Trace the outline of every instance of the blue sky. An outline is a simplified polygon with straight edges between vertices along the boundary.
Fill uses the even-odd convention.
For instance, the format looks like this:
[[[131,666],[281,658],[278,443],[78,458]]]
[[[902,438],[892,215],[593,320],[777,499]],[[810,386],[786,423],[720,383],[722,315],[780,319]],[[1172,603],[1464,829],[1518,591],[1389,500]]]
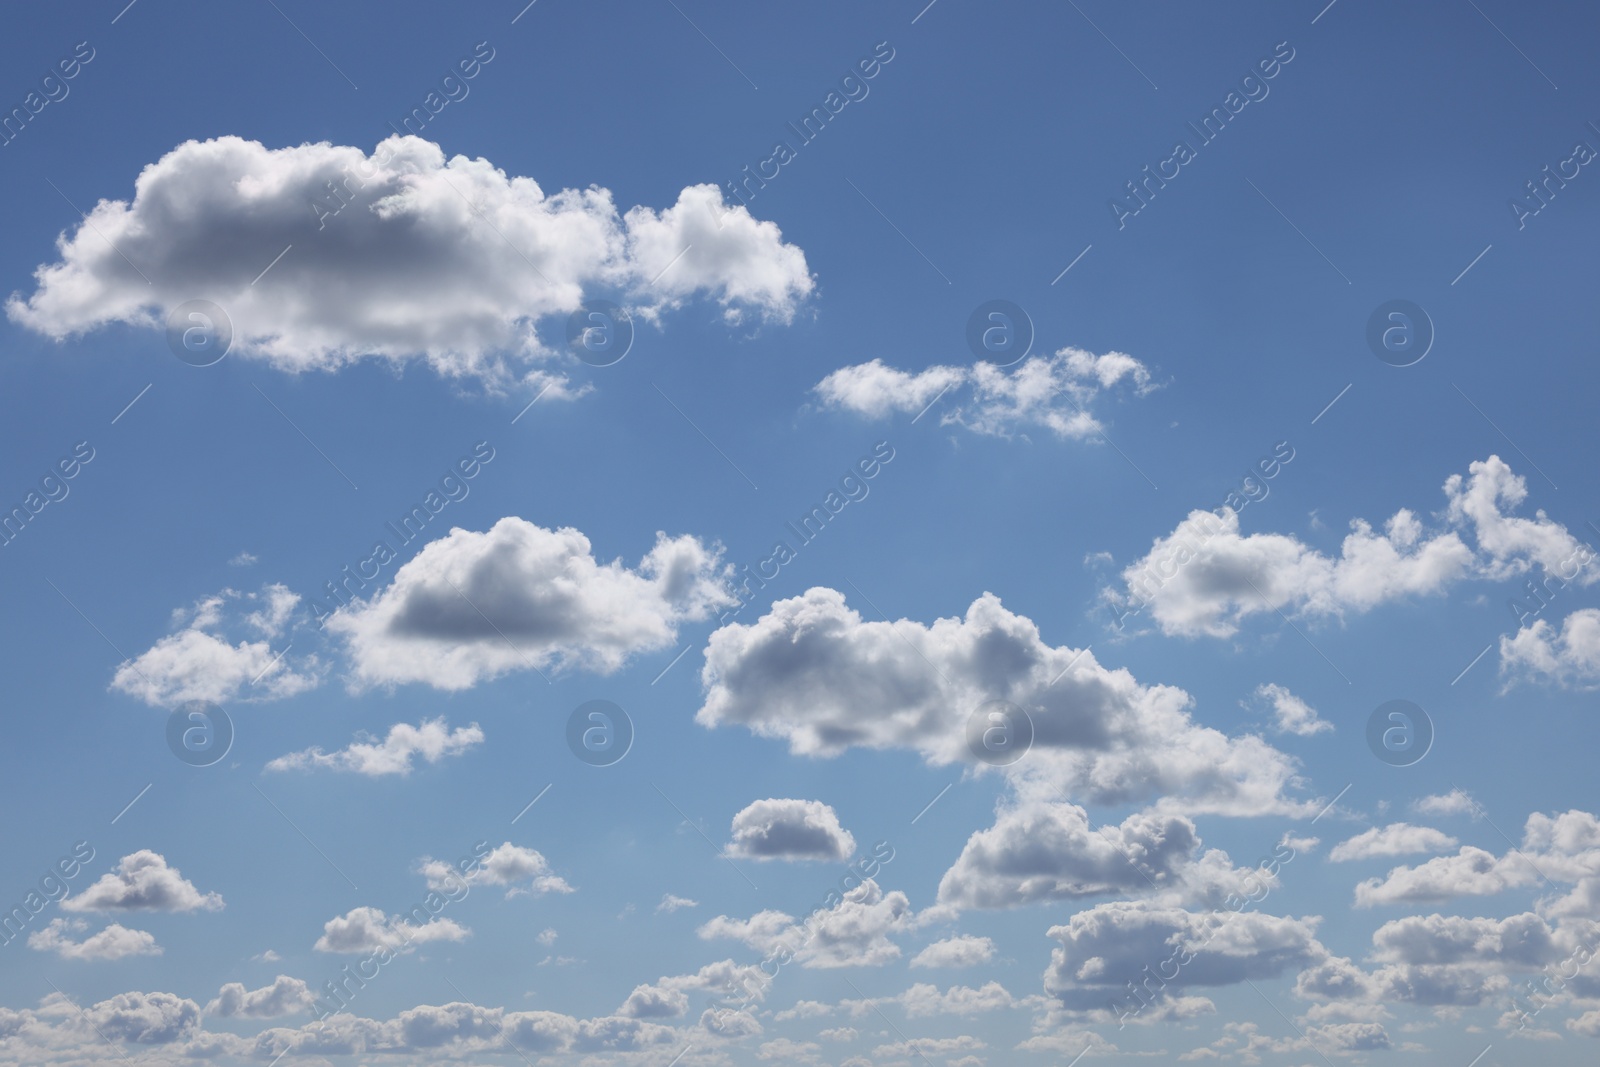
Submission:
[[[1600,1032],[1600,816],[1593,791],[1591,695],[1600,685],[1600,494],[1581,432],[1591,417],[1596,124],[1592,13],[1573,3],[1527,12],[1494,3],[1162,6],[605,4],[311,6],[284,0],[197,13],[148,0],[12,12],[0,49],[0,182],[5,198],[0,590],[11,610],[0,876],[0,1063],[174,1063],[1036,1064],[1110,1062],[1590,1064]],[[621,708],[633,737],[623,756],[569,746],[569,722],[591,700]],[[1027,356],[968,345],[992,301],[1008,301]],[[173,720],[232,727],[225,755],[170,745]],[[1422,359],[1368,344],[1373,319],[1426,340]],[[619,362],[584,324],[632,332]]]

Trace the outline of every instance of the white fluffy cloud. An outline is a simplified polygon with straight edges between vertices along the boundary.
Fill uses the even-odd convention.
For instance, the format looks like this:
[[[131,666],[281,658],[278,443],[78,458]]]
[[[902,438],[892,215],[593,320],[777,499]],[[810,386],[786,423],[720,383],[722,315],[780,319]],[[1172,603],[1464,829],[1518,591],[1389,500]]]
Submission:
[[[1016,1045],[1017,1050],[1040,1052],[1069,1058],[1083,1053],[1087,1049],[1094,1056],[1112,1056],[1118,1053],[1118,1048],[1093,1030],[1061,1027],[1037,1034]],[[1201,1000],[1210,1003],[1206,998],[1184,998]],[[1169,1003],[1178,998],[1169,998]]]
[[[168,707],[193,701],[221,703],[261,701],[288,697],[315,687],[321,680],[320,666],[314,656],[292,658],[286,654],[292,616],[300,598],[280,584],[269,584],[256,594],[227,589],[198,601],[192,609],[173,612],[175,630],[142,654],[120,665],[110,686],[154,706]],[[225,632],[231,629],[257,635],[231,643]],[[287,647],[274,652],[274,642]]]
[[[1274,727],[1277,732],[1305,736],[1312,736],[1318,733],[1331,731],[1335,728],[1332,723],[1320,718],[1316,710],[1285,687],[1274,683],[1263,683],[1252,693],[1256,700],[1264,702],[1272,708],[1275,718]]]
[[[1156,540],[1149,553],[1122,571],[1128,594],[1112,599],[1117,608],[1128,610],[1148,604],[1154,620],[1167,635],[1231,637],[1248,616],[1282,610],[1291,615],[1332,616],[1369,609],[1391,598],[1437,593],[1469,573],[1473,554],[1452,530],[1427,538],[1419,520],[1409,511],[1398,512],[1379,534],[1364,520],[1355,520],[1338,557],[1329,557],[1292,536],[1270,533],[1241,535],[1238,513],[1224,508],[1220,514],[1195,510],[1168,536]]]
[[[1512,634],[1500,637],[1501,674],[1508,678],[1508,686],[1522,680],[1542,682],[1572,689],[1589,690],[1600,688],[1600,609],[1584,608],[1573,612],[1562,621],[1558,630],[1547,620],[1539,619]]]
[[[126,992],[97,1003],[84,1012],[96,1033],[111,1041],[122,1041],[140,1044],[167,1044],[191,1035],[199,1029],[201,1013],[197,1002],[163,992]]]
[[[935,366],[914,374],[887,366],[879,358],[867,363],[847,366],[830,373],[814,388],[825,404],[874,418],[881,418],[894,413],[918,413],[943,392],[966,381],[968,377],[967,368],[954,366]]]
[[[309,1009],[316,998],[303,980],[280,974],[271,985],[249,991],[241,982],[228,983],[222,986],[217,997],[206,1005],[205,1014],[221,1017],[270,1018],[296,1014]]]
[[[1425,796],[1413,802],[1412,807],[1416,812],[1426,815],[1455,815],[1472,813],[1476,818],[1479,809],[1470,794],[1463,790],[1456,788],[1447,793]]]
[[[1525,913],[1502,919],[1439,915],[1411,916],[1386,923],[1373,933],[1374,961],[1416,965],[1452,964],[1466,962],[1511,965],[1532,969],[1560,960],[1563,953],[1548,925],[1535,914]]]
[[[706,939],[727,938],[737,940],[765,955],[782,948],[788,950],[802,967],[823,969],[859,966],[881,966],[901,957],[901,949],[889,936],[909,930],[915,919],[907,896],[899,891],[885,891],[870,877],[846,894],[840,902],[801,921],[777,910],[761,911],[745,921],[720,915],[699,927],[699,936]]]
[[[1500,919],[1436,914],[1412,916],[1385,923],[1372,935],[1374,969],[1367,972],[1347,958],[1330,957],[1301,973],[1296,980],[1296,995],[1326,1005],[1366,1006],[1380,1010],[1397,1003],[1450,1008],[1481,1006],[1495,1002],[1511,992],[1510,973],[1548,971],[1555,965],[1572,958],[1577,947],[1593,943],[1592,922],[1552,926],[1535,913],[1524,913]]]
[[[232,319],[235,351],[293,370],[337,367],[367,356],[397,361],[421,356],[444,375],[503,378],[511,360],[545,354],[534,328],[547,317],[568,315],[587,298],[611,296],[649,316],[695,297],[713,298],[735,322],[746,312],[786,323],[814,287],[801,249],[784,243],[776,224],[754,220],[743,205],[725,206],[715,185],[688,186],[664,212],[640,206],[619,213],[610,192],[597,186],[547,195],[532,178],[510,176],[482,158],[446,157],[436,144],[414,137],[390,137],[369,156],[359,148],[321,143],[275,148],[229,136],[181,144],[138,175],[132,201],[101,200],[75,232],[60,237],[58,261],[37,268],[35,291],[6,303],[12,320],[52,337],[63,338],[116,322],[158,327],[175,306],[198,297],[216,302]],[[333,215],[335,186],[347,204]]]
[[[440,892],[459,892],[462,885],[471,886],[486,885],[507,887],[506,896],[550,893],[571,893],[575,891],[566,881],[553,873],[546,858],[536,850],[506,842],[487,853],[470,873],[462,874],[459,869],[447,862],[426,857],[419,861],[418,870],[426,879],[429,890]]]
[[[131,956],[161,955],[162,951],[152,934],[145,931],[129,929],[115,923],[81,940],[74,940],[73,935],[84,933],[89,925],[82,920],[68,920],[57,918],[41,929],[30,934],[27,941],[28,947],[37,951],[53,952],[65,960],[116,960]]]
[[[941,941],[936,941],[911,958],[911,967],[975,967],[981,963],[987,963],[994,958],[994,942],[986,937],[975,937],[970,934],[963,934],[956,937],[948,937]]]
[[[655,982],[636,986],[616,1014],[631,1018],[672,1018],[684,1015],[689,1010],[689,994],[693,992],[714,992],[728,997],[747,990],[759,1001],[770,978],[756,966],[735,964],[731,959],[702,966],[695,974],[662,977]]]
[[[1440,853],[1454,848],[1459,844],[1456,839],[1436,829],[1399,822],[1380,828],[1371,828],[1336,845],[1329,853],[1329,860],[1337,862],[1422,853]]]
[[[908,1018],[922,1018],[941,1015],[957,1015],[968,1016],[1017,1007],[1023,1003],[996,981],[991,981],[980,987],[954,986],[942,991],[931,983],[917,983],[897,995],[862,999],[846,999],[834,1006],[805,1001],[806,1014],[825,1015],[836,1011],[845,1012],[856,1018],[867,1017],[883,1006],[895,1006],[903,1010]],[[780,1013],[800,1018],[800,1012]]]
[[[316,950],[330,953],[369,954],[385,948],[398,952],[409,951],[413,945],[434,941],[463,941],[471,932],[450,919],[434,918],[422,923],[412,923],[403,916],[389,916],[379,909],[371,907],[356,907],[343,916],[328,920],[324,926],[324,934],[313,944]]]
[[[1234,1060],[1247,1064],[1260,1064],[1266,1054],[1273,1056],[1273,1062],[1316,1062],[1315,1057],[1327,1062],[1328,1052],[1364,1052],[1390,1049],[1394,1046],[1382,1023],[1367,1021],[1344,1021],[1296,1028],[1296,1034],[1280,1037],[1271,1032],[1280,1028],[1269,1025],[1264,1027],[1254,1022],[1232,1022],[1224,1025],[1224,1035],[1210,1044],[1180,1056],[1179,1060]],[[1295,1055],[1295,1060],[1276,1059]]]
[[[874,1047],[871,1051],[875,1061],[900,1063],[929,1062],[928,1057],[937,1056],[952,1064],[959,1063],[972,1067],[976,1067],[976,1057],[966,1056],[959,1060],[948,1059],[962,1054],[979,1052],[987,1048],[986,1042],[970,1035],[959,1035],[954,1037],[934,1038],[911,1038]]]
[[[1582,899],[1588,885],[1600,876],[1600,817],[1585,811],[1573,810],[1554,815],[1534,812],[1526,820],[1521,845],[1500,856],[1474,846],[1462,846],[1456,854],[1439,856],[1418,865],[1396,867],[1382,878],[1369,879],[1355,886],[1355,903],[1359,907],[1436,902],[1459,896],[1485,896],[1538,883],[1570,883],[1580,887],[1573,900]],[[1554,914],[1560,905],[1551,905]]]
[[[700,903],[692,899],[675,895],[667,892],[655,909],[657,913],[666,913],[670,914],[682,909],[698,907]]]
[[[1445,528],[1429,530],[1411,510],[1401,509],[1377,531],[1363,519],[1354,520],[1337,556],[1329,556],[1290,535],[1267,533],[1242,535],[1237,511],[1193,511],[1171,534],[1155,541],[1150,552],[1123,570],[1124,591],[1107,591],[1106,598],[1119,612],[1148,608],[1165,634],[1231,636],[1248,616],[1278,612],[1312,618],[1338,618],[1402,598],[1443,593],[1455,583],[1471,578],[1498,580],[1528,572],[1536,565],[1586,585],[1600,579],[1600,568],[1581,542],[1539,510],[1533,519],[1507,514],[1527,498],[1526,482],[1496,455],[1470,465],[1468,476],[1451,475],[1445,483]]]
[[[756,1058],[762,1062],[777,1061],[785,1065],[798,1064],[815,1064],[819,1062],[818,1056],[822,1047],[814,1042],[797,1042],[787,1038],[781,1038],[762,1043],[756,1051]]]
[[[895,998],[902,1007],[909,1018],[956,1015],[967,1016],[1016,1007],[1017,1001],[999,982],[991,981],[980,987],[954,986],[942,991],[932,984],[917,983]]]
[[[67,1062],[88,1064],[101,1062],[106,1055],[106,1044],[172,1045],[200,1037],[201,1011],[196,1002],[165,992],[124,992],[84,1008],[60,991],[49,993],[35,1009],[11,1010],[0,1007],[0,1040],[4,1041],[8,1059],[18,1063]],[[229,1035],[213,1035],[236,1051],[247,1044]],[[119,1049],[124,1059],[130,1057]]]
[[[1079,439],[1099,434],[1104,426],[1087,410],[1090,403],[1120,382],[1128,382],[1139,396],[1152,389],[1149,369],[1132,357],[1116,351],[1099,356],[1069,346],[1050,356],[1032,356],[1013,368],[1002,368],[981,361],[969,366],[931,366],[919,372],[908,372],[887,366],[879,359],[833,371],[814,388],[824,404],[878,419],[892,413],[919,413],[941,394],[951,396],[941,423],[961,425],[979,434],[1012,436],[1037,425],[1062,438]],[[971,387],[965,400],[960,387]]]
[[[855,839],[840,825],[837,815],[829,805],[815,800],[769,798],[753,802],[735,815],[732,822],[732,836],[726,851],[731,856],[761,860],[779,859],[833,861],[844,862],[855,853]]]
[[[1544,572],[1588,586],[1600,578],[1600,568],[1592,551],[1561,524],[1549,518],[1541,508],[1530,518],[1508,514],[1523,504],[1528,496],[1526,481],[1495,454],[1486,460],[1470,464],[1467,476],[1452,474],[1443,485],[1448,504],[1448,520],[1471,530],[1478,544],[1480,563],[1487,577],[1506,578],[1529,573],[1536,563]]]
[[[864,621],[836,590],[814,587],[801,596],[777,602],[755,623],[725,625],[710,636],[702,678],[708,692],[696,718],[704,726],[743,725],[759,736],[783,739],[797,755],[832,756],[851,747],[912,749],[934,764],[976,761],[967,743],[969,718],[990,700],[1005,700],[1025,710],[1033,722],[1034,744],[1011,773],[1045,777],[1058,787],[1099,803],[1125,803],[1161,797],[1182,797],[1184,810],[1253,813],[1299,810],[1282,795],[1295,778],[1294,761],[1255,736],[1231,738],[1191,720],[1189,694],[1173,687],[1140,685],[1128,671],[1103,668],[1091,653],[1046,645],[1032,620],[1011,613],[990,593],[972,603],[964,618],[945,618],[932,623]]]
[[[364,735],[346,748],[329,753],[316,746],[279,757],[266,764],[266,770],[327,769],[352,772],[372,777],[388,775],[409,775],[417,756],[432,764],[448,756],[458,756],[482,742],[485,735],[476,723],[452,731],[443,717],[412,726],[406,723],[394,724],[382,741]]]
[[[1121,825],[1093,829],[1086,811],[1073,803],[1021,803],[1003,808],[992,827],[974,833],[940,883],[938,902],[961,908],[1001,908],[1054,900],[1067,900],[1114,893],[1126,894],[1175,885],[1192,864],[1200,843],[1194,824],[1184,816],[1131,814]]]
[[[1038,903],[1079,900],[1094,896],[1147,897],[1171,906],[1222,905],[1228,898],[1249,899],[1279,887],[1275,864],[1238,868],[1223,849],[1203,849],[1194,823],[1185,816],[1162,811],[1134,813],[1119,823],[1094,827],[1084,808],[1049,797],[1050,790],[1027,781],[1018,783],[1017,797],[1001,803],[994,826],[974,833],[940,883],[938,901],[942,909],[1009,908]],[[1286,834],[1282,845],[1297,850],[1316,841],[1301,841],[1290,847]],[[1282,859],[1281,848],[1272,858]]]
[[[517,517],[506,517],[482,534],[458,528],[427,546],[397,571],[392,584],[369,600],[352,602],[327,619],[326,628],[347,641],[356,683],[371,685],[422,682],[441,689],[459,690],[514,670],[579,667],[606,673],[620,669],[633,654],[672,646],[680,623],[708,618],[715,610],[734,604],[719,546],[707,546],[692,536],[668,537],[662,533],[637,568],[595,559],[588,537],[573,528],[547,529]]]
[[[202,1011],[196,1002],[165,992],[126,992],[81,1010],[61,993],[51,993],[37,1009],[0,1010],[0,1034],[8,1062],[89,1064],[105,1062],[108,1043],[167,1047],[156,1059],[166,1062],[315,1062],[352,1057],[365,1062],[484,1062],[507,1055],[508,1046],[529,1057],[601,1057],[617,1063],[665,1062],[687,1042],[711,1044],[720,1036],[707,1026],[676,1028],[645,1019],[615,1015],[581,1018],[543,1010],[524,1011],[459,1002],[411,1007],[383,1020],[342,1012],[297,1026],[271,1026],[251,1036],[202,1029]],[[735,1015],[720,1037],[760,1032],[750,1015]],[[280,977],[273,987],[285,990],[292,1001],[299,991],[293,980]],[[735,965],[726,962],[702,969],[709,979],[721,968],[732,971]],[[235,990],[232,984],[206,1011],[215,1009]],[[741,1031],[736,1024],[745,1019],[750,1025]]]
[[[60,906],[63,910],[73,912],[141,911],[171,912],[191,912],[197,910],[220,910],[224,905],[222,897],[214,892],[202,893],[160,854],[150,850],[141,850],[122,857],[115,870],[108,872],[81,892],[62,900]]]
[[[1136,1011],[1141,1003],[1128,993],[1127,984],[1149,982],[1150,994],[1199,986],[1216,986],[1275,976],[1290,968],[1297,971],[1327,958],[1326,950],[1315,937],[1319,917],[1290,918],[1249,911],[1198,912],[1146,902],[1117,901],[1076,912],[1066,924],[1052,927],[1047,934],[1060,942],[1045,973],[1045,989],[1070,1010],[1106,1010],[1114,998],[1127,1000],[1126,1008]]]
[[[1513,887],[1531,884],[1538,876],[1524,861],[1513,856],[1499,857],[1475,846],[1464,846],[1456,854],[1436,857],[1416,866],[1394,868],[1385,877],[1368,879],[1356,885],[1354,899],[1357,907],[1436,902],[1459,896],[1492,895]]]

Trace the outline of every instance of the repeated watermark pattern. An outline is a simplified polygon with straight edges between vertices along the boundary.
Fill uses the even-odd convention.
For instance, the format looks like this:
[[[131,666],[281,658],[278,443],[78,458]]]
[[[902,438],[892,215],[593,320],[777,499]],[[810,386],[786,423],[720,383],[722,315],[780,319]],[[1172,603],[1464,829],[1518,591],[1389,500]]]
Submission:
[[[0,751],[5,826],[0,1066],[511,1063],[556,1067],[966,1067],[1143,1059],[1286,1067],[1404,1058],[1463,1067],[1584,1067],[1600,1039],[1600,811],[1591,800],[1600,670],[1600,555],[1592,465],[1594,177],[1593,10],[1559,0],[1531,16],[1498,2],[1144,10],[1107,3],[758,6],[683,0],[637,5],[224,5],[204,12],[123,0],[10,13],[0,124],[8,202],[3,560],[10,729]]]

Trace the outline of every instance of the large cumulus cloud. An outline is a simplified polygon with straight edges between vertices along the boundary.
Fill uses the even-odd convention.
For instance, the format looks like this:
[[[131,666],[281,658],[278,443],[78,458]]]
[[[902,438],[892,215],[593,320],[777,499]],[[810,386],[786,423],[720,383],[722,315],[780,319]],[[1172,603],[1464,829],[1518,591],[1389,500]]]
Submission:
[[[836,811],[821,801],[786,798],[769,798],[754,801],[734,816],[731,832],[732,838],[726,850],[728,855],[759,860],[782,859],[847,861],[855,851],[854,837],[841,826]]]
[[[1220,514],[1196,510],[1122,572],[1124,588],[1104,594],[1119,616],[1148,607],[1164,634],[1231,637],[1249,616],[1277,613],[1308,618],[1338,619],[1405,598],[1442,594],[1466,579],[1503,580],[1540,570],[1560,581],[1589,585],[1600,579],[1596,556],[1563,526],[1538,510],[1532,518],[1512,514],[1528,497],[1527,482],[1493,454],[1444,482],[1445,507],[1439,522],[1427,523],[1410,509],[1400,509],[1377,530],[1365,520],[1354,519],[1337,555],[1328,554],[1290,534],[1242,532],[1238,512],[1219,507]]]
[[[1045,989],[1071,1010],[1107,1008],[1115,999],[1127,999],[1129,1007],[1136,1009],[1140,1003],[1129,994],[1129,983],[1141,984],[1151,994],[1170,995],[1187,987],[1221,986],[1276,976],[1286,970],[1298,971],[1325,960],[1329,954],[1315,936],[1319,917],[1291,918],[1255,912],[1198,912],[1146,902],[1120,901],[1101,904],[1073,915],[1067,923],[1050,928],[1048,935],[1058,941],[1045,974]]]
[[[1170,901],[1218,901],[1253,878],[1276,884],[1275,876],[1234,867],[1226,852],[1212,848],[1201,855],[1201,841],[1194,823],[1185,816],[1165,813],[1134,813],[1118,824],[1094,828],[1086,810],[1077,805],[1040,799],[1038,790],[1024,786],[1022,798],[1003,804],[992,827],[973,833],[939,885],[939,903],[961,908],[1001,908],[1095,896],[1157,893]]]
[[[573,313],[586,298],[604,295],[649,314],[699,296],[717,301],[734,321],[747,314],[787,322],[814,287],[801,249],[784,243],[776,224],[755,220],[741,204],[726,208],[715,185],[687,186],[663,212],[639,205],[621,213],[604,187],[546,193],[533,178],[509,175],[482,158],[447,157],[437,145],[416,137],[391,136],[369,155],[360,148],[322,143],[275,148],[234,136],[182,143],[138,175],[132,200],[101,199],[78,228],[60,236],[58,261],[39,266],[33,293],[13,295],[6,308],[13,321],[58,339],[119,322],[158,327],[175,306],[198,297],[220,304],[234,323],[236,351],[294,370],[333,368],[367,356],[399,360],[421,356],[445,375],[502,376],[506,357],[545,351],[534,330],[542,318]]]
[[[759,736],[786,740],[794,753],[830,757],[851,748],[910,748],[933,764],[976,763],[966,743],[969,717],[989,700],[1005,700],[1025,710],[1033,722],[1033,747],[1010,771],[1018,779],[1038,777],[1091,802],[1110,804],[1181,798],[1184,811],[1250,814],[1300,810],[1285,794],[1295,780],[1294,761],[1256,736],[1231,737],[1192,720],[1189,695],[1176,687],[1140,684],[1128,670],[1105,668],[1087,651],[1046,645],[1032,621],[1009,611],[990,593],[973,602],[964,617],[939,619],[931,623],[865,621],[836,590],[819,587],[775,604],[753,624],[730,624],[711,634],[702,679],[708,690],[696,720],[705,726],[743,725]]]
[[[595,559],[588,537],[574,528],[547,529],[517,517],[506,517],[484,533],[458,529],[431,543],[398,570],[392,584],[369,600],[354,602],[329,618],[326,629],[346,639],[357,684],[423,682],[440,689],[459,690],[513,670],[576,667],[608,672],[618,670],[633,654],[671,646],[681,623],[709,617],[716,609],[734,604],[719,549],[689,536],[670,538],[662,533],[637,568]]]

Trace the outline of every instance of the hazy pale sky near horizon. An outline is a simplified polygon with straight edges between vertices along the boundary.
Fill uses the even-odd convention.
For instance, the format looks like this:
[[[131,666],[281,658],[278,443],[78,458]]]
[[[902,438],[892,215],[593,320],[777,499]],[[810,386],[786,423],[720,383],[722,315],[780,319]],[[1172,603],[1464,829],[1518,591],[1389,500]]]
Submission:
[[[0,595],[9,608],[7,742],[0,753],[0,1064],[869,1066],[1105,1063],[1587,1065],[1600,1047],[1600,808],[1593,767],[1600,668],[1600,478],[1593,465],[1597,96],[1594,11],[1570,2],[1525,11],[1498,1],[1194,5],[583,3],[180,6],[121,1],[12,10],[0,48],[0,185],[9,208],[0,264]]]

